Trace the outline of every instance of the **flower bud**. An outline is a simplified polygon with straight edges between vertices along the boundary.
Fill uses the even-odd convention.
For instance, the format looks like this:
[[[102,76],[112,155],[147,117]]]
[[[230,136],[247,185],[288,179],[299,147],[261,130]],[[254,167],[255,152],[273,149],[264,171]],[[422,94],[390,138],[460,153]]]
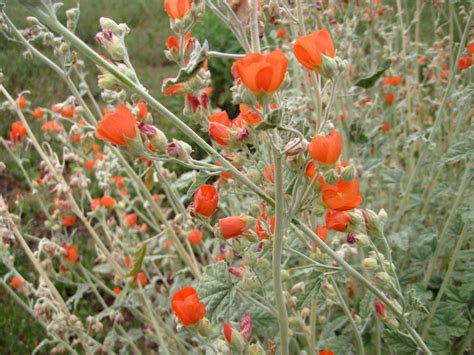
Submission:
[[[103,31],[104,30],[109,30],[113,32],[116,32],[118,26],[116,22],[111,19],[105,17],[101,17],[99,21],[100,21],[100,25]]]
[[[335,169],[330,169],[324,174],[324,178],[325,182],[331,185],[335,184],[339,178],[339,176],[336,171]]]
[[[292,295],[297,294],[303,292],[304,292],[305,287],[305,283],[304,282],[300,282],[298,283],[297,283],[292,287],[290,292]]]
[[[188,161],[190,157],[192,150],[191,146],[185,142],[174,139],[173,140],[173,141],[167,145],[167,152],[169,156],[177,159],[183,161]]]
[[[321,54],[321,62],[322,62],[320,74],[324,77],[328,79],[331,79],[337,75],[338,71],[338,64],[335,59],[330,57],[323,54]]]
[[[366,270],[373,270],[377,269],[378,265],[378,261],[372,258],[364,258],[361,263],[362,267]]]
[[[258,343],[252,344],[250,345],[248,350],[248,354],[251,355],[264,355],[266,354],[264,349],[262,347],[258,341],[256,342]]]
[[[377,285],[382,288],[387,289],[391,289],[392,287],[392,278],[385,272],[379,272],[375,274],[375,280]]]
[[[344,168],[343,169],[340,176],[341,176],[342,179],[347,182],[352,181],[356,176],[356,172],[357,174],[356,168],[352,165],[349,166]]]
[[[212,331],[212,326],[209,320],[205,317],[198,323],[198,331],[200,335],[206,338],[210,336]]]

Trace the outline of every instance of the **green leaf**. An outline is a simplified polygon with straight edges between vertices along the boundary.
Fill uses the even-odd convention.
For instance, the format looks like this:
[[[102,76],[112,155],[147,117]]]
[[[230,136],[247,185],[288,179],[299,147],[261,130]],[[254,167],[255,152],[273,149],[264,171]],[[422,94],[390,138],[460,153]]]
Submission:
[[[447,339],[451,336],[462,336],[465,332],[469,324],[469,321],[461,316],[460,312],[450,305],[446,303],[442,303],[443,307],[440,307],[434,318],[431,329],[438,337],[442,337],[443,339]]]
[[[308,277],[305,282],[305,288],[301,295],[298,298],[298,303],[297,308],[299,309],[304,306],[305,306],[311,302],[311,299],[315,298],[317,293],[320,289],[320,284],[321,286],[322,279],[321,275],[316,276],[312,276],[316,274],[312,273],[308,273]]]
[[[390,349],[398,351],[404,355],[415,354],[417,350],[417,345],[413,341],[410,336],[405,334],[398,330],[392,330],[386,329],[384,332],[384,341]]]
[[[471,133],[466,139],[458,142],[452,145],[445,154],[442,161],[446,164],[449,163],[454,163],[458,162],[462,160],[466,160],[470,156],[471,156],[474,150],[474,133]]]
[[[330,349],[336,354],[347,354],[351,353],[350,349],[352,345],[352,337],[345,335],[338,335],[322,339],[318,347],[320,349]]]
[[[146,252],[146,243],[139,243],[135,248],[133,258],[132,257],[133,266],[131,270],[127,275],[129,277],[134,277],[141,271],[143,262]]]
[[[373,74],[367,77],[359,79],[354,85],[362,88],[367,89],[375,85],[376,81],[380,78],[385,71],[390,68],[390,60],[386,60],[383,64],[381,68]]]
[[[197,287],[197,290],[200,296],[201,301],[205,303],[206,307],[206,316],[212,321],[216,321],[225,314],[228,314],[232,301],[232,297],[233,283],[230,277],[227,264],[224,262],[220,262],[209,265],[205,268],[201,279]]]
[[[374,309],[374,303],[376,299],[375,295],[372,293],[367,291],[364,296],[361,302],[360,303],[359,311],[361,318],[365,319],[366,318],[371,314]]]
[[[355,122],[350,125],[349,132],[349,137],[352,142],[363,144],[364,143],[368,143],[369,139],[368,138],[362,131]]]

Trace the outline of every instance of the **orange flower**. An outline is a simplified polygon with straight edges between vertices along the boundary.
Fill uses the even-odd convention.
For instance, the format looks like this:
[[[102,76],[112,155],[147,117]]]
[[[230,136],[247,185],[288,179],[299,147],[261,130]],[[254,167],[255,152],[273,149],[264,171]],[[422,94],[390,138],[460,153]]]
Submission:
[[[51,120],[42,124],[41,129],[42,131],[47,132],[54,132],[58,133],[62,131],[62,126],[55,120]]]
[[[310,161],[306,167],[305,172],[306,176],[312,180],[317,174],[317,172],[316,163],[312,161],[311,162]]]
[[[469,68],[472,64],[473,63],[471,55],[465,55],[461,57],[460,56],[458,63],[458,69],[460,70],[464,70]]]
[[[267,94],[271,94],[277,90],[283,82],[288,64],[288,60],[280,48],[268,54],[264,55],[257,53],[252,53],[247,55],[243,58],[235,62],[235,68],[238,75],[245,86],[256,95],[263,93]]]
[[[264,167],[264,175],[267,181],[268,181],[273,184],[275,183],[274,178],[275,171],[274,164],[272,163]]]
[[[216,122],[210,122],[209,127],[209,134],[212,140],[214,141],[218,144],[225,147],[230,145],[232,137],[230,127],[224,125]]]
[[[326,136],[322,135],[315,135],[311,141],[308,147],[308,152],[312,159],[322,164],[332,165],[332,164],[336,163],[340,156],[342,151],[342,140],[337,130],[333,130],[330,134]]]
[[[220,233],[224,239],[228,239],[236,237],[240,235],[248,229],[246,218],[241,216],[230,216],[223,218],[219,219],[218,226]]]
[[[467,50],[468,54],[473,55],[474,55],[474,42],[472,42],[467,45]]]
[[[17,275],[15,277],[14,275],[10,281],[10,285],[13,289],[17,289],[21,288],[24,284],[24,282],[23,278]]]
[[[282,39],[285,38],[286,32],[284,28],[281,28],[277,29],[276,33],[277,31],[277,34],[278,38]]]
[[[333,351],[329,349],[325,349],[321,351],[320,350],[319,355],[333,355],[335,354],[334,351]]]
[[[146,103],[142,102],[139,102],[133,107],[138,109],[137,118],[138,120],[142,120],[147,117],[148,113],[148,109]]]
[[[73,106],[67,105],[69,106],[64,106],[61,111],[61,116],[65,118],[69,118],[69,119],[74,117],[76,113],[75,109]]]
[[[110,196],[106,195],[100,198],[100,205],[107,208],[112,208],[115,206],[116,202],[116,200]]]
[[[318,226],[315,233],[316,233],[319,238],[324,241],[326,241],[327,237],[327,233],[328,229],[325,225],[320,225],[322,226]]]
[[[362,202],[362,198],[359,193],[359,184],[356,178],[348,182],[341,179],[336,182],[336,185],[332,185],[324,183],[322,189],[322,197],[323,201],[329,209],[337,211],[344,211],[353,209],[359,206]]]
[[[390,123],[386,121],[385,120],[382,124],[381,128],[382,132],[386,133],[390,131],[391,127]]]
[[[328,230],[334,230],[342,232],[345,232],[349,224],[351,224],[351,219],[349,215],[346,211],[337,211],[327,210],[325,217],[326,225],[326,226]]]
[[[17,101],[18,107],[21,109],[25,108],[27,105],[27,101],[25,97],[21,95],[19,97],[18,95]]]
[[[186,286],[178,291],[173,295],[171,303],[172,311],[184,326],[190,326],[195,324],[202,320],[205,316],[206,312],[205,304],[199,300],[198,292],[191,286]]]
[[[265,229],[263,228],[262,221],[258,220],[255,227],[258,237],[259,235],[259,240],[268,240],[269,236]],[[275,227],[275,223],[276,221],[275,216],[271,216],[273,217],[270,217],[270,233],[274,235]],[[266,217],[264,218],[262,213],[262,218],[267,219]]]
[[[100,198],[95,198],[97,199],[92,199],[90,203],[90,207],[91,211],[94,211],[101,206]]]
[[[70,246],[65,246],[63,247],[66,252],[66,259],[71,263],[75,263],[77,262],[79,258],[78,251],[77,247],[73,245],[68,245]]]
[[[118,175],[117,176],[113,176],[109,179],[116,184],[118,188],[121,188],[125,186],[124,183],[123,177]]]
[[[65,215],[62,220],[64,228],[65,227],[70,227],[74,225],[76,220],[74,215]]]
[[[225,126],[230,127],[232,124],[232,122],[229,117],[227,112],[225,111],[221,111],[209,116],[208,117],[209,122],[213,122],[218,123]]]
[[[180,19],[184,17],[191,8],[191,0],[165,0],[164,2],[164,6],[168,16],[174,19]]]
[[[148,280],[144,272],[141,271],[137,273],[137,274],[134,278],[133,283],[135,287],[138,287],[138,282],[140,282],[142,288],[143,288],[148,284]]]
[[[385,98],[384,101],[385,105],[392,105],[394,101],[395,97],[395,95],[394,94],[389,92],[385,94]]]
[[[36,107],[33,113],[33,117],[36,119],[41,119],[43,117],[44,113],[42,108],[40,107]]]
[[[197,190],[194,195],[194,211],[200,215],[204,217],[210,217],[216,211],[218,204],[218,194],[216,189],[213,185],[205,184],[201,186]]]
[[[383,80],[383,85],[395,86],[399,86],[401,82],[401,77],[397,76],[392,76],[390,77],[385,77]]]
[[[23,137],[27,135],[27,132],[25,127],[21,121],[16,121],[12,123],[11,127],[10,136],[10,140],[14,141],[15,142],[21,142],[22,138]]]
[[[202,232],[199,230],[193,230],[188,233],[187,236],[188,241],[192,244],[197,245],[201,244],[202,240]]]
[[[84,164],[84,165],[87,170],[91,170],[93,169],[95,164],[95,160],[92,159],[87,161]]]
[[[258,114],[253,112],[250,108],[243,104],[239,104],[240,115],[243,120],[244,120],[252,125],[259,123],[262,119],[261,118]]]
[[[129,227],[134,227],[137,223],[138,219],[138,215],[136,213],[132,213],[130,214],[126,214],[126,219],[125,217],[126,223]]]
[[[126,139],[133,140],[137,134],[135,120],[129,109],[123,104],[119,104],[114,112],[105,114],[102,120],[98,122],[98,126],[96,133],[97,138],[104,140],[116,145],[127,145]]]
[[[117,296],[121,294],[120,293],[122,292],[122,289],[119,287],[115,287],[112,291],[113,294]]]
[[[309,70],[314,70],[319,71],[322,64],[322,59],[321,54],[333,58],[335,55],[335,48],[329,32],[325,27],[319,31],[316,31],[308,35],[299,37],[296,41],[293,47],[293,51],[298,61]]]

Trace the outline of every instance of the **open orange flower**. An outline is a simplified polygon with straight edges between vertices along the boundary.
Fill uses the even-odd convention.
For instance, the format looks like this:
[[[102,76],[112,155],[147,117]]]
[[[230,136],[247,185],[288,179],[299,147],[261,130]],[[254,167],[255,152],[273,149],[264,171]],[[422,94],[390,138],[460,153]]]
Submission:
[[[325,27],[319,31],[316,31],[308,35],[299,37],[296,41],[293,47],[293,51],[298,61],[309,70],[319,70],[322,64],[322,60],[321,55],[325,55],[332,58],[335,56],[335,48],[329,32]]]
[[[459,58],[458,64],[458,68],[459,70],[463,70],[467,69],[472,65],[473,61],[471,55],[464,55]]]
[[[346,211],[339,211],[327,210],[325,217],[326,225],[327,229],[330,230],[334,230],[342,232],[345,232],[347,228],[351,223],[351,219],[349,215]]]
[[[104,116],[102,120],[98,122],[98,126],[96,133],[97,138],[104,140],[116,145],[127,145],[126,139],[133,140],[137,135],[135,118],[127,107],[123,104],[119,104],[114,112],[107,112]]]
[[[116,200],[110,196],[106,195],[100,198],[100,205],[107,208],[112,208],[115,206],[116,202]]]
[[[250,124],[253,125],[258,123],[262,120],[260,116],[256,113],[252,111],[249,107],[243,104],[239,104],[240,115],[243,120],[244,120]]]
[[[164,2],[164,6],[168,16],[174,19],[180,19],[184,17],[191,8],[191,0],[165,0]]]
[[[338,211],[345,211],[353,209],[359,206],[362,202],[362,198],[359,193],[359,184],[356,178],[348,182],[341,179],[333,185],[328,184],[324,183],[322,189],[322,197],[323,201],[327,207],[333,210]]]
[[[63,226],[66,227],[70,227],[74,225],[76,220],[74,215],[66,215],[62,217]]]
[[[274,51],[265,55],[257,53],[252,53],[247,55],[243,58],[235,62],[235,69],[240,79],[247,88],[255,94],[261,94],[262,92],[266,94],[271,94],[277,90],[283,82],[288,64],[288,60],[284,54],[279,48]]]
[[[322,164],[331,165],[337,162],[341,154],[342,150],[342,140],[338,131],[334,129],[330,134],[326,136],[322,135],[315,135],[311,141],[308,147],[308,152],[312,159]]]
[[[225,126],[230,127],[231,127],[232,123],[232,122],[229,117],[227,112],[225,111],[221,111],[219,112],[218,112],[209,116],[208,117],[209,122],[213,122],[218,123]]]
[[[194,208],[195,212],[202,216],[206,217],[210,217],[216,211],[218,204],[218,194],[216,188],[213,186],[208,184],[204,184],[195,192],[194,197]]]
[[[33,113],[33,117],[36,119],[41,119],[43,117],[44,113],[43,109],[40,107],[36,107]]]
[[[27,100],[23,95],[19,95],[17,99],[17,103],[19,108],[22,109],[26,108],[27,104]]]
[[[15,142],[21,142],[22,138],[23,137],[27,135],[27,132],[25,127],[21,121],[16,121],[12,123],[11,127],[10,136],[10,140],[14,141]]]
[[[202,320],[205,316],[206,312],[205,304],[199,300],[198,292],[191,286],[186,286],[175,293],[172,298],[171,305],[173,312],[184,326],[190,326],[195,324]]]

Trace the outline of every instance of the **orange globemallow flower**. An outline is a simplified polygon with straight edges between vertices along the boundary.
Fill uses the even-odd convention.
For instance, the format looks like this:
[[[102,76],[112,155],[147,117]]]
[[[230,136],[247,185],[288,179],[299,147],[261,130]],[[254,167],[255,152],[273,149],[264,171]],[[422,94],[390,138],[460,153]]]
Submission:
[[[215,122],[210,122],[209,127],[209,134],[212,140],[216,142],[218,144],[225,147],[230,145],[232,137],[231,132],[231,128],[222,124]]]
[[[319,31],[316,31],[308,35],[299,37],[296,41],[293,47],[293,51],[298,61],[309,70],[319,70],[322,64],[322,59],[321,54],[333,58],[335,55],[335,48],[329,32],[325,27]]]
[[[21,95],[19,97],[18,95],[17,101],[18,107],[21,109],[25,108],[27,105],[27,101],[25,97]]]
[[[10,136],[10,140],[14,141],[15,142],[21,142],[22,138],[23,137],[27,135],[27,132],[25,127],[21,121],[16,121],[12,123],[11,127]]]
[[[213,185],[205,184],[201,186],[197,190],[194,195],[194,208],[195,212],[202,216],[206,217],[210,217],[216,211],[218,204],[218,194],[216,189]]]
[[[137,118],[137,119],[142,120],[146,118],[148,114],[148,109],[146,103],[142,102],[140,102],[133,106],[138,109]]]
[[[325,349],[321,351],[320,350],[319,355],[335,355],[334,351],[333,351],[329,349]]]
[[[248,227],[246,218],[241,216],[232,216],[223,218],[218,220],[218,226],[220,233],[224,239],[230,239],[236,237],[240,235],[247,230]]]
[[[126,214],[126,219],[125,217],[126,223],[129,227],[135,227],[138,221],[138,215],[135,213],[129,213],[131,214]]]
[[[133,283],[136,288],[139,287],[138,284],[139,281],[143,289],[148,283],[148,280],[146,274],[143,272],[141,271],[137,273],[137,274],[134,278]]]
[[[79,257],[78,251],[77,247],[73,245],[68,245],[70,246],[65,246],[63,247],[66,252],[66,259],[71,263],[75,263],[78,261]]]
[[[76,220],[74,215],[65,215],[62,220],[64,228],[65,227],[70,227],[74,225]]]
[[[110,196],[106,195],[100,198],[100,205],[107,208],[112,208],[115,206],[116,202],[116,200]]]
[[[240,115],[243,120],[247,122],[252,125],[259,123],[262,119],[261,118],[257,113],[253,112],[250,108],[243,104],[239,104]]]
[[[243,58],[235,62],[235,69],[239,77],[245,86],[256,95],[263,93],[266,94],[271,94],[277,90],[283,82],[288,64],[288,60],[284,54],[280,49],[278,49],[268,54],[250,53]]]
[[[13,289],[17,289],[21,288],[24,284],[24,282],[23,278],[17,275],[15,277],[14,275],[10,281],[10,285]]]
[[[385,94],[385,98],[384,101],[385,105],[392,105],[394,101],[395,97],[395,95],[394,94],[389,92]]]
[[[164,2],[164,6],[168,16],[174,19],[180,19],[184,17],[191,8],[191,0],[165,0]]]
[[[273,163],[270,164],[264,167],[264,176],[266,179],[268,181],[273,184],[276,182],[274,180],[275,168]]]
[[[232,122],[229,117],[227,112],[225,111],[221,111],[209,116],[208,117],[209,122],[213,122],[218,123],[225,126],[230,127],[232,124]]]
[[[36,107],[33,113],[33,117],[36,119],[41,119],[43,117],[44,113],[43,109],[40,107]]]
[[[386,121],[385,120],[382,124],[381,129],[383,133],[386,133],[390,131],[391,127],[390,123]]]
[[[328,135],[315,135],[311,141],[308,147],[308,151],[311,158],[319,163],[329,165],[336,163],[340,156],[342,151],[342,140],[338,131],[334,130]]]
[[[323,184],[322,191],[322,197],[323,201],[328,208],[337,211],[345,211],[353,209],[359,206],[362,202],[362,198],[359,193],[359,184],[356,178],[348,182],[341,179],[333,185],[327,184]]]
[[[327,210],[325,217],[326,225],[326,226],[328,230],[334,230],[342,232],[345,232],[347,228],[351,223],[351,219],[349,215],[346,211],[337,211]]]
[[[473,63],[471,55],[465,55],[461,57],[460,56],[458,63],[458,69],[460,70],[464,70],[469,68],[472,64]]]
[[[383,85],[395,86],[399,86],[401,83],[401,77],[397,76],[392,76],[390,77],[385,77],[383,80]]]
[[[192,230],[194,231],[190,231],[187,235],[187,238],[190,243],[194,245],[198,245],[201,244],[202,240],[202,232],[199,230]]]
[[[119,104],[114,112],[107,112],[104,116],[102,120],[98,122],[98,126],[96,133],[97,138],[104,140],[116,145],[127,145],[126,139],[133,140],[137,135],[135,118],[127,107],[123,104]]]
[[[199,296],[197,292],[194,288],[190,286],[186,286],[178,291],[173,295],[171,303],[172,311],[184,326],[189,326],[193,325],[197,323],[203,319],[206,313],[205,304],[199,300]]]

